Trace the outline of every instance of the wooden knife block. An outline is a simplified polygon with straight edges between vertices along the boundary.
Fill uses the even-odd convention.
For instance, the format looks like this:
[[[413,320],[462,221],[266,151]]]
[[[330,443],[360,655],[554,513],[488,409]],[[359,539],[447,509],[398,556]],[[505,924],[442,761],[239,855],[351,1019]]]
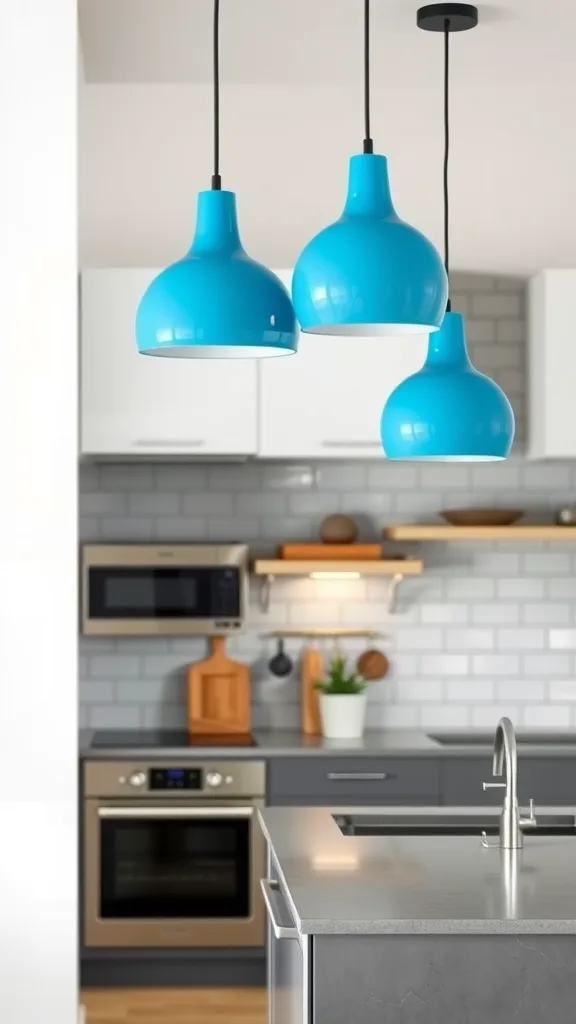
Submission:
[[[324,676],[324,656],[316,647],[308,646],[304,651],[301,661],[301,727],[304,734],[313,736],[321,734],[321,721],[320,716],[319,693],[315,686]]]
[[[188,674],[188,732],[192,734],[215,735],[229,734],[246,736],[251,732],[250,674],[248,666],[227,657],[225,653],[225,638],[220,636],[211,637],[212,656],[189,667]]]

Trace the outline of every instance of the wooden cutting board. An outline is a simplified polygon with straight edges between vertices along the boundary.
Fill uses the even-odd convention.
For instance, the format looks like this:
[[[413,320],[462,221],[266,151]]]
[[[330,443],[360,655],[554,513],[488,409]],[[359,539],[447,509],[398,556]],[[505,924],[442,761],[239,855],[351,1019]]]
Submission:
[[[251,730],[250,699],[250,674],[248,666],[227,657],[225,650],[225,637],[217,636],[211,638],[211,655],[206,659],[191,665],[188,671],[188,733],[222,735],[248,735]]]
[[[301,661],[301,727],[304,734],[309,735],[319,735],[321,731],[320,709],[319,702],[319,691],[315,689],[315,684],[323,678],[324,672],[324,659],[322,653],[315,646],[309,646],[304,649]]]
[[[378,560],[382,558],[382,544],[337,544],[317,543],[313,544],[301,543],[281,544],[278,549],[278,558],[288,560]]]

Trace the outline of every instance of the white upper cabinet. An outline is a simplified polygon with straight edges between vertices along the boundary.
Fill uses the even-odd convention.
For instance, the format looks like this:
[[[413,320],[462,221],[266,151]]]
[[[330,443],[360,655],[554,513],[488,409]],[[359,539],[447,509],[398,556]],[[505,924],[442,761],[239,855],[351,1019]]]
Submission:
[[[529,455],[534,458],[576,458],[576,270],[570,269],[544,270],[531,280],[529,286]]]
[[[83,454],[153,455],[251,455],[257,451],[257,368],[254,360],[173,359],[142,356],[137,351],[134,326],[136,310],[143,292],[159,271],[155,269],[107,269],[86,270],[82,275],[81,288],[81,449]]]
[[[380,420],[384,403],[394,388],[406,377],[422,367],[427,349],[427,336],[399,337],[336,337],[300,333],[298,354],[285,358],[264,360],[259,363],[260,385],[260,420],[258,453],[261,457],[341,459],[384,458],[380,440]],[[292,271],[275,271],[289,289]]]

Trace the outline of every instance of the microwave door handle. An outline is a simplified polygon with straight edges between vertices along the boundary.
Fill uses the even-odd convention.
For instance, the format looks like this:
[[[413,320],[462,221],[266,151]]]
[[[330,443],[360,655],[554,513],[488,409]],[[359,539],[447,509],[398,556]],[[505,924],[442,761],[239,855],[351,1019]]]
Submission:
[[[178,806],[173,807],[167,806],[147,806],[113,807],[103,806],[98,808],[98,818],[119,819],[135,818],[158,819],[179,818],[183,819],[206,818],[249,818],[253,816],[254,809],[248,806],[208,807],[196,806],[192,807]]]

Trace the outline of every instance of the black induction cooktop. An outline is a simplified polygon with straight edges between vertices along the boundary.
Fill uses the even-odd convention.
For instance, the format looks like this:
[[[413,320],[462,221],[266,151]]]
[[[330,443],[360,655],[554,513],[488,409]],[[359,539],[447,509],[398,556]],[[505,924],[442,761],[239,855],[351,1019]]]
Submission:
[[[253,747],[257,745],[253,736],[213,735],[191,735],[185,730],[161,730],[111,730],[97,731],[92,735],[91,745],[93,749],[119,748],[134,749],[159,748],[189,748],[194,749],[212,747]]]

